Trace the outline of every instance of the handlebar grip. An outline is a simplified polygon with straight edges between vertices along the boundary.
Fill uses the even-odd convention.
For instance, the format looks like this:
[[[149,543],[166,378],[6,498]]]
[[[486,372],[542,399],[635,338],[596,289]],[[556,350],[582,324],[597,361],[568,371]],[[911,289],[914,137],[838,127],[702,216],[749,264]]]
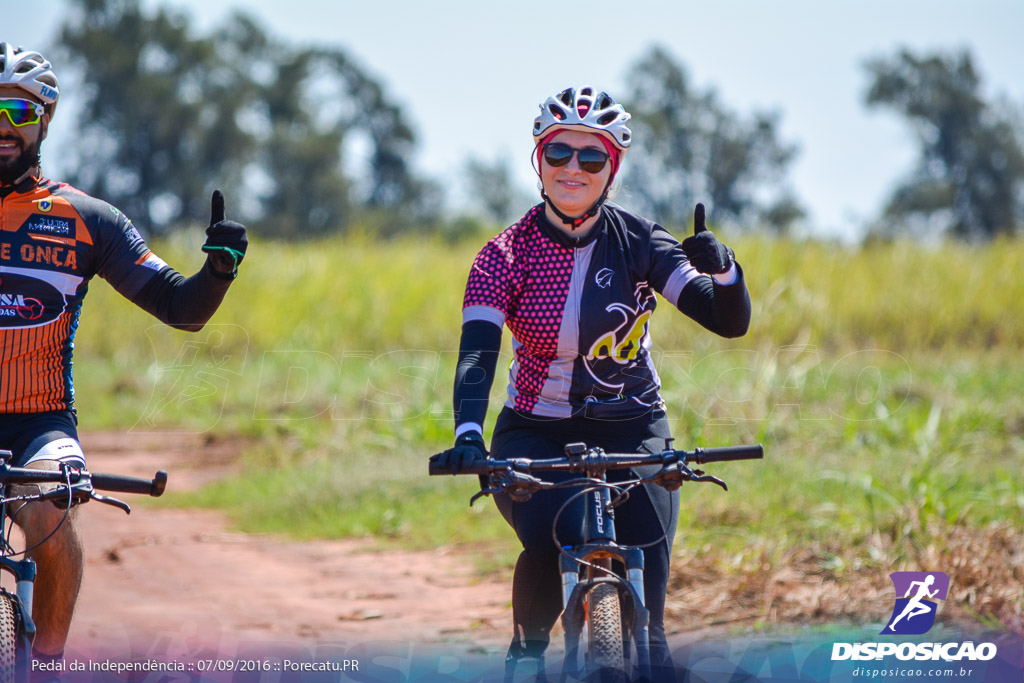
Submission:
[[[160,469],[152,479],[148,479],[112,474],[95,473],[91,475],[93,487],[100,490],[140,494],[144,494],[154,497],[159,497],[164,493],[167,481],[167,472]]]
[[[700,464],[711,462],[720,462],[740,460],[744,460],[763,459],[764,455],[763,445],[759,444],[754,445],[732,446],[698,450],[693,458],[688,458],[688,460]]]
[[[479,461],[469,466],[460,468],[458,472],[452,472],[450,468],[440,466],[436,460],[430,460],[428,468],[429,475],[433,476],[444,475],[490,475],[490,460],[485,460]]]

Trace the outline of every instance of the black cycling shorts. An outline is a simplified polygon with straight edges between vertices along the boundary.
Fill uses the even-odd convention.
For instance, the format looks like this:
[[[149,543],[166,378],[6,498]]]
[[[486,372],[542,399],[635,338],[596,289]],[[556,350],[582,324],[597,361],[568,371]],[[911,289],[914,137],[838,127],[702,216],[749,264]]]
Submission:
[[[79,467],[85,467],[85,459],[79,440],[77,429],[77,417],[73,411],[56,411],[50,412],[21,414],[15,413],[0,414],[0,450],[8,450],[13,452],[12,465],[22,467],[39,460],[62,460]]]
[[[579,489],[560,489],[537,492],[528,502],[514,502],[505,492],[493,495],[495,505],[517,535],[524,549],[518,561],[513,581],[513,613],[518,637],[527,652],[542,653],[561,609],[561,580],[558,569],[559,552],[552,534],[553,520],[560,509],[557,536],[560,545],[581,543],[585,499],[576,495]],[[587,418],[547,419],[525,415],[506,407],[501,411],[494,429],[491,454],[496,458],[525,457],[535,459],[561,457],[567,443],[580,442],[613,453],[657,453],[664,449],[670,434],[669,423],[661,410],[633,419],[614,421]],[[615,509],[615,523],[619,543],[643,547],[645,601],[650,613],[649,632],[652,662],[659,671],[671,669],[663,621],[669,574],[669,565],[679,509],[679,491],[670,492],[652,483],[634,488],[626,502]],[[660,469],[660,465],[608,472],[608,481],[623,481],[637,474],[650,477]],[[537,475],[548,481],[563,481],[580,475],[548,472]]]

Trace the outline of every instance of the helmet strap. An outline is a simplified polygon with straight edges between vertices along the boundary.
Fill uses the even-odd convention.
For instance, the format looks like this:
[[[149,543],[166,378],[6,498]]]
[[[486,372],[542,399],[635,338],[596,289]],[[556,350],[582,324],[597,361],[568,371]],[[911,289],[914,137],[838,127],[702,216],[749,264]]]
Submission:
[[[581,215],[574,217],[567,214],[560,210],[551,200],[542,187],[541,191],[541,195],[545,202],[560,219],[574,231],[579,228],[589,219],[597,215],[601,207],[606,200],[608,195],[608,186],[595,203]]]

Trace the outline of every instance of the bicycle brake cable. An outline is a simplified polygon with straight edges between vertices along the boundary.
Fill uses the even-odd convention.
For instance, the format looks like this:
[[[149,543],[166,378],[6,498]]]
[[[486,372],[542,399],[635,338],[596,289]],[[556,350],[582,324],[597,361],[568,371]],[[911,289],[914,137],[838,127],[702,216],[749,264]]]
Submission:
[[[618,484],[600,480],[583,480],[592,482],[590,487],[582,489],[567,499],[555,514],[552,524],[552,537],[559,553],[568,557],[579,565],[584,566],[601,571],[611,577],[621,581],[621,577],[612,570],[595,564],[583,559],[574,557],[567,552],[559,541],[557,536],[558,522],[565,509],[578,498],[590,493],[597,488],[607,488],[618,490]],[[570,482],[562,482],[555,488],[562,488]]]
[[[54,536],[70,517],[70,512],[73,505],[73,496],[74,492],[70,478],[71,467],[64,462],[60,462],[60,468],[65,477],[65,485],[68,490],[68,505],[64,508],[62,518],[47,535],[39,542],[15,554],[12,547],[12,557],[16,557],[20,555],[26,555],[30,552],[41,546]],[[14,518],[17,517],[28,503],[24,503],[11,517],[11,523],[14,524]]]

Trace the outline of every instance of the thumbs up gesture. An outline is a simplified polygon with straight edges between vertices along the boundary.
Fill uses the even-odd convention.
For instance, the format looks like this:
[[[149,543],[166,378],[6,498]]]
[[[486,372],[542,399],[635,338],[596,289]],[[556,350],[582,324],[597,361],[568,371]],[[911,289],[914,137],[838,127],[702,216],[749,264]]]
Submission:
[[[225,219],[224,197],[220,190],[214,190],[211,201],[211,219],[209,227],[206,229],[207,239],[202,248],[208,255],[208,260],[215,274],[224,279],[234,279],[237,275],[237,267],[243,259],[247,248],[246,228],[239,223]]]
[[[705,208],[702,203],[698,203],[695,208],[694,217],[694,235],[682,240],[682,248],[690,262],[698,272],[709,274],[722,274],[730,269],[733,259],[733,253],[731,249],[719,242],[713,233],[707,229],[705,221]]]

